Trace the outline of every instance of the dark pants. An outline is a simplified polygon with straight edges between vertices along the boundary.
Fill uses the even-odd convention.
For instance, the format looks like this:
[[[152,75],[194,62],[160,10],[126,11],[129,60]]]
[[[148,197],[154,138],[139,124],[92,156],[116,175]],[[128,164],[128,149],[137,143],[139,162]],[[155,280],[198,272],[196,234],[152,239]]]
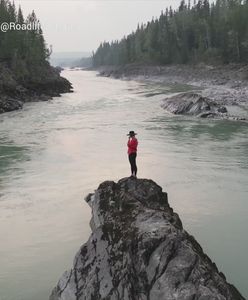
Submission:
[[[137,175],[137,170],[136,159],[137,153],[133,153],[129,154],[129,160],[131,167],[131,171],[132,175],[136,175],[135,176]]]

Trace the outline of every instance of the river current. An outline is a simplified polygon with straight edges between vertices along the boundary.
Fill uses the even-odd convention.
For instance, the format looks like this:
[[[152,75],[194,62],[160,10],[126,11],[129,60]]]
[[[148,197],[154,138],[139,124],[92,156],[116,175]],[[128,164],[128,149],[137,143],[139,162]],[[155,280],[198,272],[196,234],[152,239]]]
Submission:
[[[165,86],[153,83],[117,80],[99,77],[93,72],[67,70],[61,74],[72,82],[75,92],[58,97],[50,101],[25,104],[24,109],[0,115],[0,300],[46,300],[62,273],[71,266],[75,253],[88,238],[90,233],[89,222],[91,214],[89,207],[84,201],[84,197],[95,189],[104,180],[117,180],[130,174],[126,151],[127,133],[131,130],[138,132],[139,148],[137,161],[138,167],[138,177],[154,179],[168,193],[169,203],[180,216],[185,229],[194,235],[205,251],[227,277],[228,281],[236,286],[244,296],[248,298],[247,276],[248,262],[247,258],[248,248],[247,226],[248,220],[248,123],[219,120],[207,120],[172,115],[165,112],[160,106],[163,97],[159,92],[168,93],[187,90],[191,87],[177,85]]]

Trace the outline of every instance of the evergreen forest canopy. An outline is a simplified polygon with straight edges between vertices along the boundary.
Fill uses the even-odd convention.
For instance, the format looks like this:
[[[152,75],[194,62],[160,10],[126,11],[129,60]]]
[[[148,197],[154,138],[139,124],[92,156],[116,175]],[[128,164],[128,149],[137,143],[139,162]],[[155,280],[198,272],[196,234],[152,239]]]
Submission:
[[[41,28],[38,26],[30,30],[9,30],[6,32],[0,31],[0,62],[9,68],[15,75],[16,79],[25,81],[27,79],[37,76],[41,76],[42,72],[50,67],[48,60],[50,54],[50,50],[46,46]],[[40,24],[34,12],[34,11],[24,19],[20,6],[17,12],[16,10],[14,2],[12,3],[8,0],[0,0],[0,24],[6,22],[8,23],[13,22],[17,24]]]
[[[101,43],[97,50],[93,55],[93,66],[110,65],[121,65],[131,63],[174,64],[180,64],[204,62],[211,63],[243,63],[248,62],[248,0],[216,0],[213,4],[206,0],[194,1],[193,5],[183,0],[177,10],[167,9],[161,12],[160,17],[145,24],[138,25],[136,31],[119,41],[114,41]]]

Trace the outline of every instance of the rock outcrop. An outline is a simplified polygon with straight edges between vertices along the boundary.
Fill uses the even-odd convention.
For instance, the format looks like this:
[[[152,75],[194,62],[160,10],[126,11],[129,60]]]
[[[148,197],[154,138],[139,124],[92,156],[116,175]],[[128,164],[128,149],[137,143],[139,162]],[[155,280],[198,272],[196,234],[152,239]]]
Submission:
[[[0,113],[21,109],[26,101],[27,102],[46,101],[56,96],[60,96],[61,93],[72,92],[72,86],[70,82],[66,79],[60,76],[60,71],[53,67],[48,64],[43,67],[38,74],[29,77],[24,79],[17,78],[16,74],[6,65],[4,63],[0,63]]]
[[[227,282],[224,275],[218,271],[217,267],[204,252],[195,239],[184,230],[179,217],[168,204],[167,195],[158,185],[151,180],[124,178],[117,183],[110,181],[103,182],[94,193],[87,196],[86,200],[92,208],[92,217],[90,222],[92,233],[89,239],[77,253],[71,270],[64,273],[50,296],[50,300],[96,300],[100,299],[117,300],[158,300],[162,299],[169,300],[233,300],[244,299],[235,287]]]
[[[222,116],[227,113],[227,108],[208,98],[204,97],[200,94],[195,92],[185,92],[183,93],[179,93],[169,97],[166,97],[163,101],[162,107],[168,111],[174,114],[191,115],[200,117],[205,118],[207,117]]]

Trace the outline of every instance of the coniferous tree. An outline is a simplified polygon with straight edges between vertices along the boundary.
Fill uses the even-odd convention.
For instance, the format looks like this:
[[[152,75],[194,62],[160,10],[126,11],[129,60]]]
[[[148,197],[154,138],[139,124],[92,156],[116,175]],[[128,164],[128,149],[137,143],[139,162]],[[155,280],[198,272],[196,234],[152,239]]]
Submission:
[[[41,77],[43,71],[49,65],[48,60],[50,52],[47,48],[46,45],[41,28],[39,26],[31,30],[9,30],[5,32],[0,31],[0,62],[6,63],[6,66],[12,69],[17,79],[26,80],[24,79],[35,77]],[[16,12],[14,1],[12,4],[9,0],[0,0],[0,23],[4,23],[4,22],[22,25],[35,24],[33,23],[39,24],[39,21],[33,11],[25,20],[20,6]]]
[[[161,12],[159,19],[154,19],[146,24],[138,25],[137,30],[120,41],[116,41],[110,44],[107,43],[101,44],[93,56],[93,64],[96,66],[107,64],[117,65],[131,63],[150,63],[161,64],[198,62],[203,61],[216,63],[217,62],[227,63],[234,62],[248,62],[248,0],[218,0],[210,5],[209,0],[194,0],[192,5],[190,0],[186,1],[182,0],[178,9],[174,11],[171,7]]]

